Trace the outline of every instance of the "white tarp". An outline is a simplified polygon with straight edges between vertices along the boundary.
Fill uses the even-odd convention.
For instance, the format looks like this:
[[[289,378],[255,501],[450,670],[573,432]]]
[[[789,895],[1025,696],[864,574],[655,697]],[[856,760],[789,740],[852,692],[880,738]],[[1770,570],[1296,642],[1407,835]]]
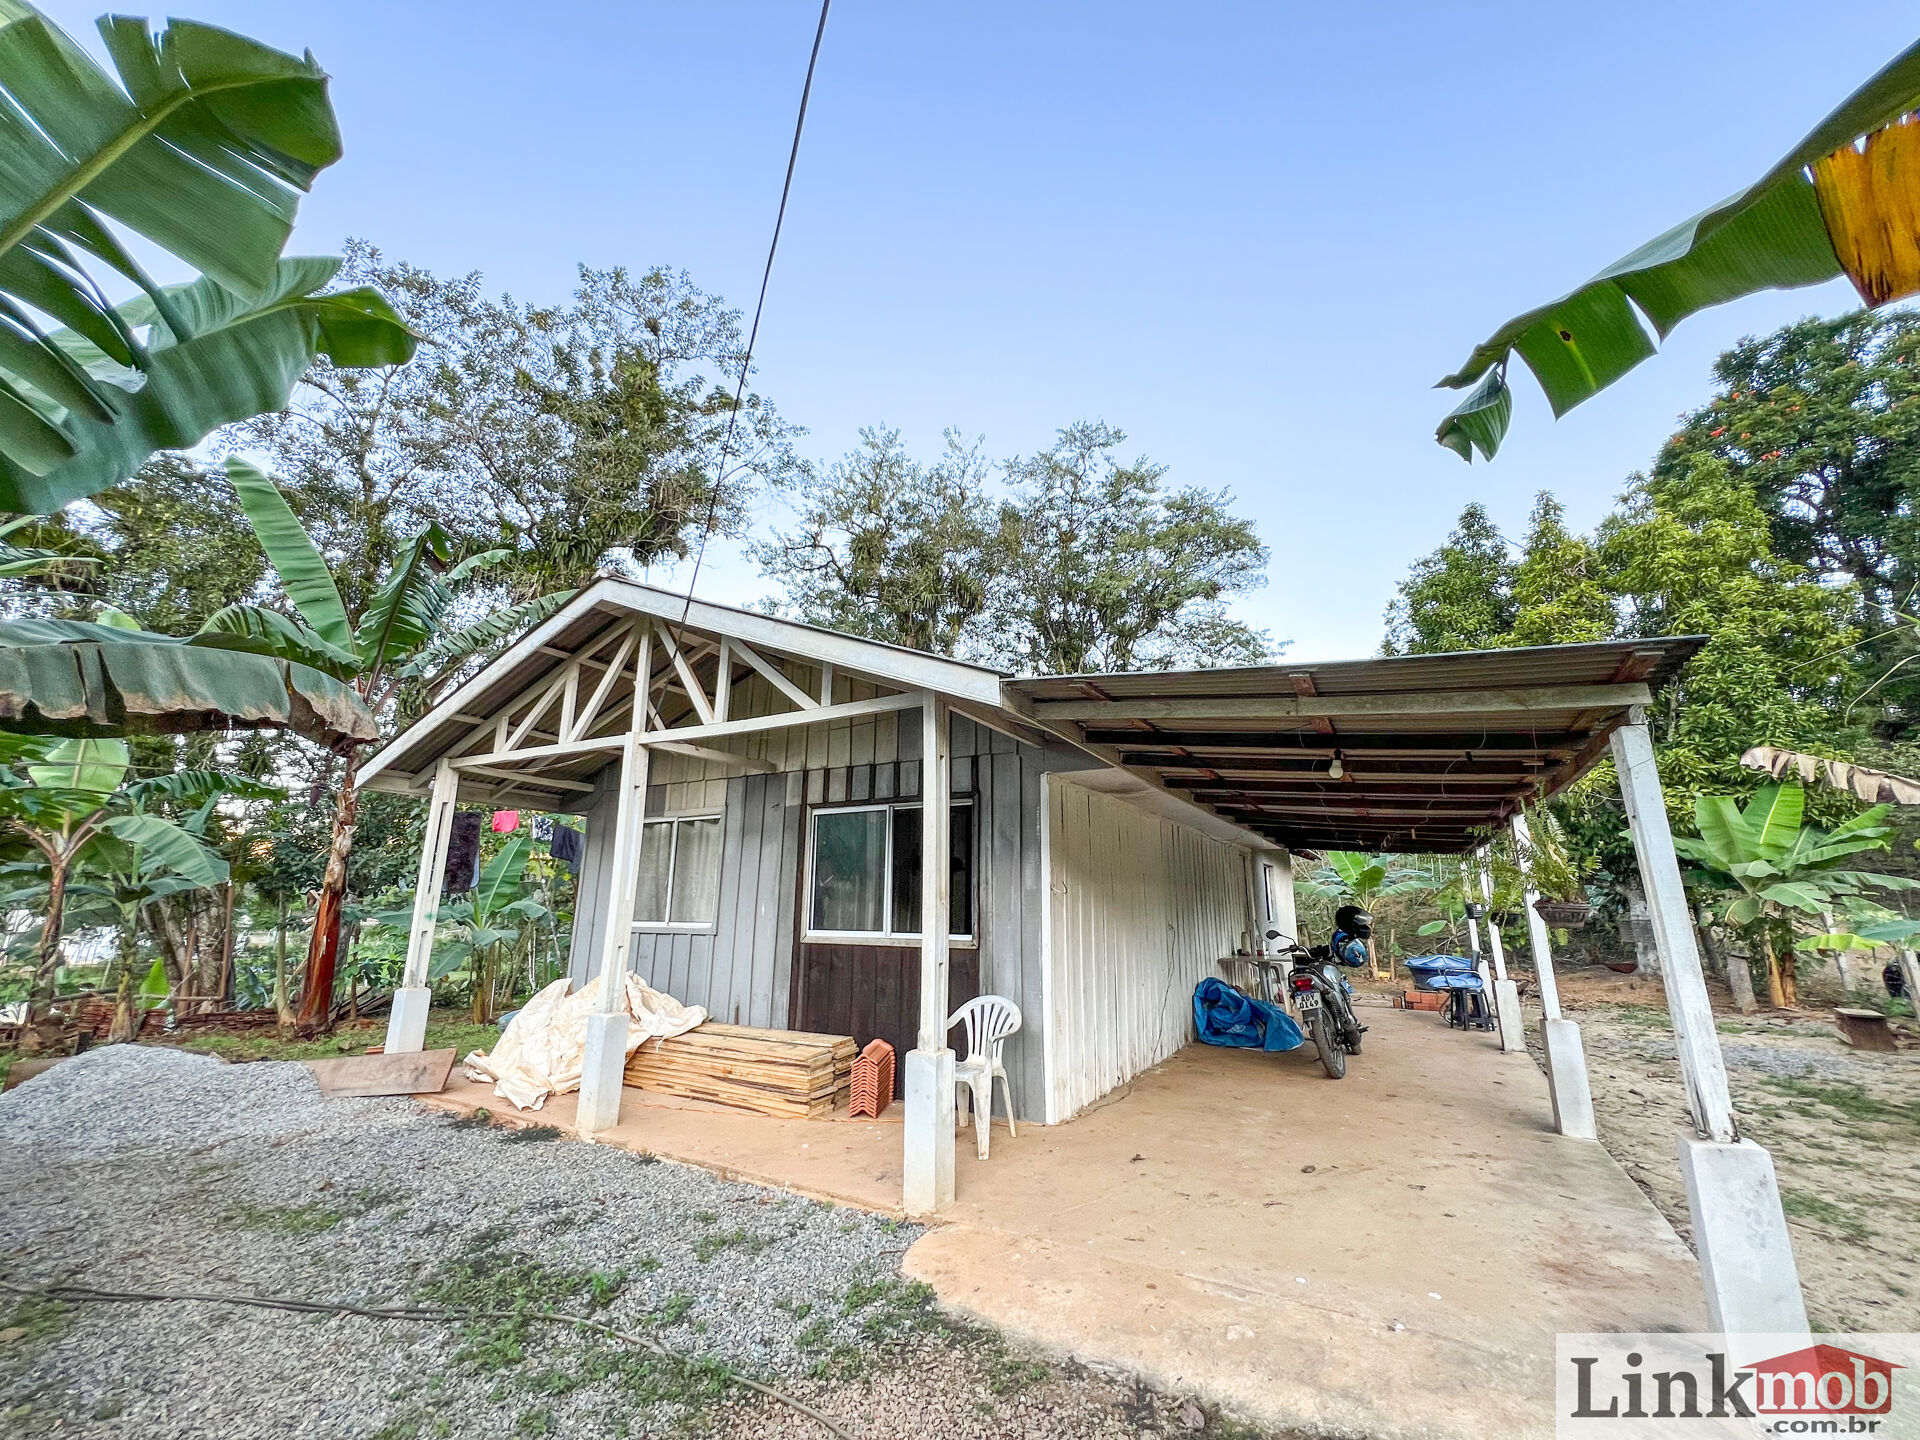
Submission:
[[[541,1109],[547,1096],[575,1090],[580,1083],[589,1014],[595,1011],[601,980],[597,977],[579,990],[568,994],[569,980],[563,978],[540,990],[514,1018],[491,1053],[475,1050],[464,1061],[469,1080],[495,1080],[495,1095],[508,1100],[519,1109]],[[620,1008],[630,1017],[626,1048],[629,1055],[648,1038],[677,1036],[698,1027],[709,1017],[702,1007],[684,1005],[628,973]]]

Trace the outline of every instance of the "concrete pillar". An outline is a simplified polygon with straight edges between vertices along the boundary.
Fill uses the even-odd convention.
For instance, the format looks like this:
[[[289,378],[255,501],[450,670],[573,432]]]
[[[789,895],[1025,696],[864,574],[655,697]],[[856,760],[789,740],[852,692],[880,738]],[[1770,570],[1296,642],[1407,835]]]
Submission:
[[[1637,706],[1629,723],[1612,732],[1611,746],[1651,919],[1691,1116],[1697,1134],[1677,1136],[1677,1150],[1688,1193],[1696,1249],[1701,1265],[1712,1329],[1723,1332],[1805,1333],[1806,1312],[1770,1156],[1762,1148],[1737,1136],[1727,1081],[1648,732]]]
[[[1563,1136],[1587,1140],[1597,1139],[1589,1075],[1578,1025],[1562,1015],[1550,947],[1550,930],[1534,906],[1540,897],[1531,881],[1530,832],[1524,815],[1516,812],[1511,822],[1523,884],[1523,900],[1543,1011],[1542,1041],[1556,1128]]]
[[[423,1050],[431,998],[429,968],[458,793],[458,773],[445,757],[435,769],[402,983],[393,996],[384,1048],[387,1053],[414,1053]]]
[[[1482,850],[1478,856],[1480,890],[1489,912],[1487,923],[1488,938],[1493,964],[1493,998],[1502,1051],[1508,1053],[1523,1051],[1525,1047],[1523,1015],[1515,982],[1509,978],[1505,963],[1503,939],[1499,927],[1492,918],[1493,887],[1489,852]]]
[[[632,727],[623,745],[613,806],[614,833],[609,862],[611,877],[595,1011],[589,1015],[577,1112],[577,1126],[583,1134],[606,1129],[617,1123],[622,1095],[629,1017],[624,1007],[624,982],[629,966],[639,852],[644,833],[645,804],[650,754],[642,739],[647,726],[652,670],[652,634],[643,631],[637,649]]]
[[[1914,1008],[1916,1016],[1920,1016],[1920,961],[1912,949],[1901,947],[1897,952],[1899,964],[1907,992],[1908,1003]]]
[[[954,1197],[955,1090],[953,1053],[946,1045],[949,980],[950,845],[950,711],[931,690],[923,695],[921,776],[922,838],[920,993],[917,1047],[904,1058],[903,1208],[908,1215],[931,1215],[950,1207]]]

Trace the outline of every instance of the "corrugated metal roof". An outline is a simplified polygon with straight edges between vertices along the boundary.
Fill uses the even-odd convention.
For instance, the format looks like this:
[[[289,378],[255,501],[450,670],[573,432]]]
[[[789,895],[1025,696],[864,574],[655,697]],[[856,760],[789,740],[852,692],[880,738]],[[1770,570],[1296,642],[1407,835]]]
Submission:
[[[1673,679],[1707,639],[1688,637],[1209,670],[1052,676],[1008,681],[1005,690],[1027,702],[1032,719],[1072,734],[1099,754],[1268,838],[1294,848],[1453,852],[1471,849],[1518,810],[1571,784],[1604,754],[1607,737],[1643,701]]]

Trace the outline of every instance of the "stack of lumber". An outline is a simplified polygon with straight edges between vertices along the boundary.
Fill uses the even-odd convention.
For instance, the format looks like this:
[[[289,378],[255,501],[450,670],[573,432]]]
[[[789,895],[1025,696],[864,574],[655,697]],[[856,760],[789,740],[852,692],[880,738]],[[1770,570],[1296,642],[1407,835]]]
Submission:
[[[643,1089],[724,1104],[782,1118],[817,1118],[829,1115],[848,1090],[856,1046],[852,1037],[765,1029],[709,1022],[681,1036],[645,1040],[627,1061],[625,1082]]]

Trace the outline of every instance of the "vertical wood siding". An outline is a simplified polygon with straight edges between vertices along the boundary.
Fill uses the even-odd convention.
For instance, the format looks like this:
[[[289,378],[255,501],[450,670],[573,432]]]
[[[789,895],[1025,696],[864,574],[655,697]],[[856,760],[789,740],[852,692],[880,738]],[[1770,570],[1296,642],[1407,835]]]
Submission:
[[[1248,923],[1245,851],[1062,779],[1049,784],[1049,992],[1052,1060],[1046,1111],[1049,1122],[1067,1119],[1104,1094],[1169,1056],[1193,1038],[1192,993],[1199,980],[1218,973],[1217,961],[1233,953]]]

